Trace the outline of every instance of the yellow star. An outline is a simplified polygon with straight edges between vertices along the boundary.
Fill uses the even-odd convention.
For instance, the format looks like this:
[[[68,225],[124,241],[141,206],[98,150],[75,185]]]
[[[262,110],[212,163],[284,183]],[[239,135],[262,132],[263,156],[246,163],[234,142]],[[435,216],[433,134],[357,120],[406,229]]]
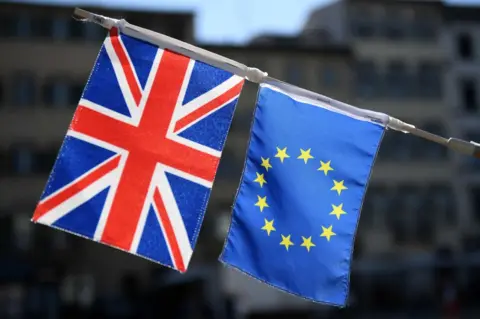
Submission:
[[[261,229],[266,231],[268,235],[269,236],[271,232],[272,231],[276,231],[276,230],[273,225],[274,220],[268,221],[266,218],[265,220],[264,218],[265,224]]]
[[[311,150],[311,149],[306,150],[300,149],[301,153],[301,155],[296,158],[299,159],[303,159],[306,165],[309,159],[313,159],[314,157],[310,154]]]
[[[267,183],[264,177],[264,174],[259,174],[258,172],[256,173],[257,177],[254,181],[254,182],[258,182],[260,185],[260,187],[263,187],[263,184]]]
[[[332,231],[332,226],[333,228],[332,224],[331,226],[327,228],[323,226],[322,227],[323,232],[322,233],[320,236],[322,237],[326,237],[328,242],[329,241],[330,241],[331,236],[337,235]]]
[[[332,204],[333,211],[329,214],[331,215],[335,215],[339,221],[341,215],[346,214],[346,213],[347,212],[343,211],[343,203],[338,206]]]
[[[281,234],[282,240],[280,244],[281,245],[285,246],[285,247],[288,252],[289,246],[295,245],[294,244],[290,239],[291,235],[285,236],[283,234],[282,235]]]
[[[272,167],[269,161],[269,158],[265,159],[262,156],[261,158],[262,162],[261,166],[265,168],[268,173],[268,169],[271,168],[272,168]]]
[[[265,207],[269,207],[269,204],[268,206],[266,199],[267,201],[267,197],[266,196],[262,197],[261,197],[258,195],[257,194],[258,199],[257,203],[254,205],[259,207],[261,212],[263,212],[263,210]]]
[[[333,169],[330,165],[331,161],[326,162],[326,163],[322,161],[320,161],[321,167],[317,169],[319,170],[317,171],[323,171],[325,175],[325,177],[328,173],[328,171],[333,171]]]
[[[344,183],[344,181],[336,182],[338,181],[334,180],[334,186],[330,189],[336,191],[337,191],[338,195],[341,195],[341,191],[349,189],[347,187],[343,185]]]
[[[285,158],[289,158],[290,156],[286,153],[287,149],[287,147],[286,147],[282,149],[281,149],[277,147],[276,150],[277,148],[277,154],[275,156],[276,158],[280,158],[280,160],[283,164],[283,162]]]
[[[312,241],[311,242],[312,238],[311,236],[307,238],[306,238],[302,236],[303,242],[301,245],[301,246],[306,247],[307,251],[309,252],[311,247],[315,247],[316,246]]]

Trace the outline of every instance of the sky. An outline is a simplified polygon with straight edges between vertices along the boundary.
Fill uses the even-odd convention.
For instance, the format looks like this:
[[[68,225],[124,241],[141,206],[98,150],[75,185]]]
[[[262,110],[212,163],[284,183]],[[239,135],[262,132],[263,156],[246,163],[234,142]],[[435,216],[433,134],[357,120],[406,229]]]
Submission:
[[[310,12],[317,7],[333,2],[335,0],[19,0],[24,2],[62,4],[82,7],[82,5],[144,9],[175,11],[194,11],[195,18],[196,39],[201,42],[216,43],[229,43],[242,44],[247,42],[253,37],[261,33],[294,34],[301,30]],[[457,4],[471,4],[480,5],[480,0],[450,0],[445,2]]]

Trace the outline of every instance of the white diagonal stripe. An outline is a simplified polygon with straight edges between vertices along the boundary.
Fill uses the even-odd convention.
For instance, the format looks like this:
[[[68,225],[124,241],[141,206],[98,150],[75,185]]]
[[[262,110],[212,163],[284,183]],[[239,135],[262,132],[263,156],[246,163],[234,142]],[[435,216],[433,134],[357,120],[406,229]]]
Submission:
[[[174,134],[179,134],[197,123],[203,119],[207,117],[213,113],[219,110],[229,104],[234,100],[238,98],[238,94],[237,96],[235,96],[218,107],[212,110],[198,118],[179,130],[175,131]]]
[[[177,205],[177,203],[166,175],[163,165],[158,164],[162,168],[156,176],[156,181],[160,195],[164,204],[166,212],[171,223],[182,257],[185,267],[187,267],[193,253],[186,228],[181,214]]]
[[[125,100],[127,106],[132,117],[136,117],[138,112],[136,103],[125,75],[122,65],[113,47],[110,36],[108,36],[104,42],[104,46],[112,64],[114,72],[118,81],[122,94]]]
[[[127,154],[127,151],[115,145],[108,143],[104,141],[85,134],[72,130],[68,130],[67,132],[67,136],[69,136],[85,141],[89,143],[100,147],[111,151],[115,153],[122,154]]]
[[[176,263],[175,257],[174,259],[173,256],[172,250],[170,244],[166,235],[166,232],[163,224],[158,212],[159,208],[156,206],[154,202],[153,201],[153,205],[155,213],[155,214],[157,221],[160,226],[163,236],[164,234],[165,244],[166,244],[169,255],[171,257],[170,259],[174,268],[177,269],[178,269],[178,265]],[[154,189],[155,191],[156,187],[156,185]]]
[[[242,79],[244,78],[234,75],[225,81],[221,84],[215,87],[209,91],[201,95],[184,105],[179,108],[175,115],[175,119],[176,121],[182,118],[195,111],[204,105],[218,97],[226,92],[244,80]]]
[[[118,32],[118,36],[117,38],[119,41],[121,47],[126,56],[130,66],[133,72],[134,77],[137,85],[140,92],[143,93],[143,91],[139,81],[138,76],[135,70],[133,62],[132,62],[128,52],[123,42],[123,37],[120,32]]]
[[[134,118],[135,123],[137,127],[140,122],[146,104],[149,98],[151,91],[161,60],[163,56],[164,50],[158,49],[155,55],[149,75],[147,80],[143,94],[138,107],[139,113],[138,111],[138,116]]]
[[[117,167],[114,171],[115,171],[115,180],[113,180],[110,186],[110,189],[107,196],[95,231],[93,240],[100,241],[102,237],[111,209],[115,195],[120,180],[119,176],[123,170],[125,166],[128,157],[128,153],[125,151],[121,156],[119,163]]]
[[[176,103],[173,115],[171,120],[167,131],[167,135],[169,135],[169,133],[173,133],[176,121],[177,116],[176,114],[180,112],[181,112],[183,107],[182,102],[184,99],[186,92],[187,89],[190,82],[192,72],[195,64],[195,60],[191,59],[190,59],[188,64],[182,84]]]
[[[182,137],[173,133],[168,132],[166,137],[171,140],[189,147],[191,148],[202,152],[216,157],[220,157],[221,156],[221,152],[212,148],[206,146],[201,144]]]
[[[61,218],[92,198],[106,188],[111,185],[115,178],[117,169],[115,169],[90,185],[78,193],[68,199],[45,214],[38,219],[37,222],[43,224],[47,225],[51,225]],[[111,192],[112,190],[108,191]]]
[[[127,123],[133,125],[138,125],[132,120],[136,117],[131,118],[123,114],[121,114],[112,110],[95,103],[89,100],[85,99],[82,98],[79,103],[79,107],[83,107],[87,108],[104,115],[112,118],[119,121]]]
[[[88,175],[99,167],[105,164],[111,160],[118,155],[114,155],[107,159],[99,165],[95,166],[75,179],[69,183],[58,189],[41,200],[40,203],[44,203],[46,201],[60,193],[64,190],[69,187],[76,182],[81,179]],[[83,134],[69,130],[67,133],[67,136],[71,136],[78,139],[87,141],[92,144],[96,144],[101,147],[108,149],[121,155],[126,153],[125,151],[120,149],[112,149],[110,144],[102,142],[101,144],[106,144],[107,146],[97,144],[97,143],[91,143],[96,139],[88,140],[82,137]]]

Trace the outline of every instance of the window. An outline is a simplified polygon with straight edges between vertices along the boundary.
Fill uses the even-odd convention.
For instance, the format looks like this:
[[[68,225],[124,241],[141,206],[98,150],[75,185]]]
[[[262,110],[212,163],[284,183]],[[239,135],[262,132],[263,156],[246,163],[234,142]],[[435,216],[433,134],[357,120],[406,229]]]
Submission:
[[[417,241],[423,244],[432,244],[434,239],[436,227],[434,221],[434,217],[436,212],[432,210],[422,210],[418,212],[417,218],[416,229],[415,227],[416,232],[415,236]]]
[[[77,22],[79,21],[72,20],[68,22],[68,37],[66,38],[71,38],[75,40],[81,39],[84,37],[85,33],[85,25],[87,24],[81,23]]]
[[[442,89],[442,72],[441,67],[438,63],[423,62],[419,64],[418,71],[417,95],[424,98],[437,98],[441,97]]]
[[[434,16],[435,12],[428,9],[424,10],[418,9],[415,12],[415,18],[412,24],[412,34],[417,38],[421,40],[434,40],[437,35],[437,30],[439,30],[438,24]]]
[[[399,161],[408,161],[416,158],[417,156],[415,146],[418,139],[416,139],[408,134],[402,134],[397,133],[389,135],[397,135],[394,137],[390,137],[392,153],[392,159]]]
[[[395,243],[401,245],[407,243],[409,238],[408,229],[408,227],[406,223],[402,222],[397,222],[392,224],[391,224],[390,228],[393,235],[393,239]]]
[[[470,113],[478,112],[479,108],[478,107],[477,95],[476,84],[475,80],[471,79],[462,79],[459,84],[460,86],[459,94],[461,99],[461,105],[464,110]]]
[[[362,223],[365,223],[367,225],[372,225],[375,223],[375,219],[379,217],[384,216],[388,214],[389,202],[391,198],[391,194],[386,186],[377,184],[378,185],[372,185],[368,187],[365,199],[364,205],[362,208],[361,217]]]
[[[49,173],[51,170],[55,162],[57,155],[58,151],[58,147],[53,147],[37,152],[37,171],[40,173]]]
[[[12,85],[13,93],[13,104],[16,106],[32,106],[35,102],[35,96],[36,92],[35,87],[35,81],[33,75],[27,72],[20,72],[13,76],[13,87]]]
[[[421,198],[421,191],[413,185],[401,185],[395,193],[395,197],[390,201],[390,205],[387,223],[392,231],[396,242],[399,243],[405,243],[409,238],[409,232],[414,229],[412,223],[420,210]]]
[[[84,88],[84,84],[82,83],[72,83],[70,87],[69,94],[69,100],[68,104],[74,108],[76,108],[78,104],[83,93]]]
[[[69,101],[69,85],[68,80],[59,78],[53,78],[48,80],[42,89],[42,96],[43,102],[46,106],[51,107],[64,107],[68,105]]]
[[[0,16],[0,37],[13,37],[17,35],[17,27],[18,17],[14,16],[15,15],[8,14],[8,15],[5,13]]]
[[[473,212],[477,220],[477,223],[480,223],[480,186],[475,186],[470,189],[470,198]]]
[[[368,38],[373,37],[375,33],[375,29],[373,25],[372,21],[357,20],[357,21],[352,22],[352,33],[355,37],[364,38]]]
[[[36,37],[40,37],[44,38],[47,37],[51,37],[53,33],[53,29],[54,25],[52,19],[48,17],[36,17],[31,20],[31,31],[33,36]]]
[[[17,145],[10,148],[11,158],[11,167],[13,168],[13,172],[17,174],[22,175],[28,174],[33,172],[34,166],[34,155],[31,147],[29,147],[26,145]]]
[[[398,10],[392,10],[394,9],[388,10],[387,8],[384,25],[384,34],[388,39],[393,40],[399,40],[405,37],[405,24],[403,20],[402,22],[401,16],[401,12],[398,12]]]
[[[401,209],[403,212],[404,217],[410,217],[414,216],[416,212],[420,211],[420,205],[423,199],[422,198],[421,190],[417,186],[411,185],[402,185],[398,187],[397,194],[398,200],[402,202]]]
[[[474,52],[473,43],[471,35],[466,33],[465,33],[458,35],[457,40],[456,47],[457,45],[457,53],[460,58],[465,60],[469,60],[473,58]]]
[[[68,28],[69,24],[68,24],[70,21],[64,18],[60,17],[56,18],[52,21],[52,37],[56,40],[63,40],[67,38],[68,34]],[[95,25],[89,23],[86,25]]]
[[[397,140],[398,134],[385,134],[382,143],[382,148],[381,146],[378,152],[378,158],[376,158],[380,161],[386,161],[394,159],[397,151],[398,143],[397,145]]]
[[[454,205],[452,189],[447,185],[437,184],[439,185],[430,185],[422,191],[420,201],[418,205],[418,210],[415,217],[416,221],[415,226],[415,237],[418,242],[424,244],[432,244],[435,236],[435,230],[438,225],[452,225],[454,222]]]
[[[33,233],[32,232],[32,224],[30,221],[31,216],[28,214],[17,213],[13,215],[13,230],[14,238],[13,242],[17,249],[25,251],[29,250],[31,246]]]
[[[379,77],[376,68],[375,64],[371,61],[362,61],[357,64],[355,72],[356,74],[356,89],[359,96],[364,98],[371,97],[378,95],[379,83]]]
[[[26,14],[22,14],[18,17],[17,26],[17,34],[15,34],[19,37],[29,37],[31,34],[31,23],[29,14],[24,13]]]
[[[301,61],[289,61],[287,62],[286,71],[286,78],[289,83],[302,87],[304,83],[305,75],[303,71],[303,65]]]
[[[455,206],[456,208],[454,193],[452,189],[449,185],[443,185],[439,184],[437,185],[430,185],[426,192],[426,196],[424,202],[428,210],[432,217],[431,223],[434,223],[436,219],[445,225],[452,225],[456,223]]]
[[[388,66],[385,77],[386,92],[389,97],[402,98],[409,97],[410,93],[410,83],[409,77],[405,63],[402,61],[392,61]]]
[[[392,191],[388,205],[386,217],[386,225],[392,230],[396,225],[404,223],[403,217],[407,217],[406,216],[404,209],[402,205],[404,204],[403,197],[399,196],[398,191]]]
[[[42,99],[44,104],[48,107],[76,107],[78,103],[83,92],[84,84],[75,83],[67,78],[57,77],[52,78],[48,79],[42,88]]]
[[[371,11],[368,7],[357,6],[356,8],[352,8],[352,12],[351,17],[352,15],[351,30],[353,37],[368,38],[374,36],[375,32],[374,19],[372,18]]]
[[[322,66],[320,70],[321,83],[323,87],[329,87],[327,88],[333,87],[336,85],[336,81],[335,68],[332,66]]]

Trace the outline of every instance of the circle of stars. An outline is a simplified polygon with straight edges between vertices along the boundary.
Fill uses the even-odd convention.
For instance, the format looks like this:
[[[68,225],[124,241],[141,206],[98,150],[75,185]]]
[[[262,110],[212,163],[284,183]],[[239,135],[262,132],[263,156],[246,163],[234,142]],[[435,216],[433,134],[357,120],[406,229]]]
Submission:
[[[261,157],[261,166],[265,172],[256,172],[256,177],[253,181],[258,184],[261,189],[267,184],[266,175],[271,169],[275,169],[270,161],[269,157]],[[278,159],[278,165],[282,165],[286,160],[291,158],[287,151],[287,147],[276,147],[276,153],[273,158]],[[333,224],[327,226],[321,225],[322,231],[319,237],[324,238],[329,242],[333,237],[337,235],[333,230]],[[343,202],[336,205],[331,203],[332,210],[329,214],[340,220],[343,215],[347,214],[343,208]],[[307,149],[300,149],[300,153],[296,159],[301,160],[306,164],[311,160],[316,159],[312,154],[311,148]],[[269,236],[276,231],[274,224],[275,220],[264,218],[264,225],[260,228]],[[339,196],[348,189],[344,184],[344,180],[337,180],[333,179],[333,185],[330,190],[336,192]],[[323,173],[324,176],[328,176],[329,172],[334,171],[330,160],[326,161],[320,160],[320,167],[316,170]],[[259,208],[260,213],[263,213],[265,209],[270,207],[267,201],[267,196],[257,195],[257,202],[253,205]],[[300,246],[305,248],[307,252],[317,246],[311,236],[307,237],[301,236],[302,242]],[[285,247],[287,252],[291,246],[295,246],[291,234],[281,234],[282,239],[279,244]]]

